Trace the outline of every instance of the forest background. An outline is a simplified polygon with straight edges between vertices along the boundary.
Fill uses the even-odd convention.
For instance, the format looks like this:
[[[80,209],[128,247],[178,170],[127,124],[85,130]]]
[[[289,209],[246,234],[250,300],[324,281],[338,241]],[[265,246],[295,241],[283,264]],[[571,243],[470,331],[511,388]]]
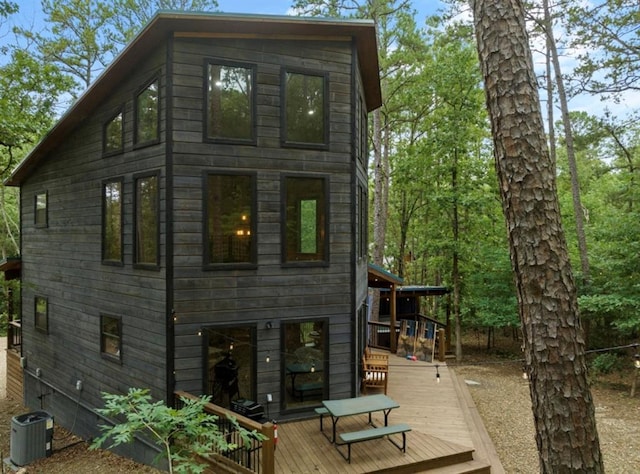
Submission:
[[[519,319],[504,218],[501,207],[481,78],[470,13],[464,2],[443,3],[402,0],[294,0],[281,14],[372,18],[377,25],[384,106],[370,115],[370,260],[403,277],[405,284],[445,285],[453,290],[445,301],[435,300],[422,312],[444,321],[448,316],[455,327],[456,355],[462,359],[460,331],[464,328],[519,328]],[[562,0],[528,6],[529,37],[535,54],[551,152],[554,160],[563,222],[579,292],[579,303],[591,350],[637,342],[640,325],[640,76],[640,8],[635,0],[578,1]],[[0,177],[3,182],[69,106],[159,9],[221,11],[216,0],[47,0],[17,3],[0,0]],[[0,251],[2,259],[19,255],[18,189],[1,186],[0,191]],[[6,331],[10,282],[1,281],[0,334]],[[277,1],[268,8],[238,1],[243,10],[255,13],[275,13]],[[623,362],[614,354],[604,353],[596,364],[612,366]],[[40,8],[32,17],[29,8]],[[16,298],[13,313],[19,314]]]

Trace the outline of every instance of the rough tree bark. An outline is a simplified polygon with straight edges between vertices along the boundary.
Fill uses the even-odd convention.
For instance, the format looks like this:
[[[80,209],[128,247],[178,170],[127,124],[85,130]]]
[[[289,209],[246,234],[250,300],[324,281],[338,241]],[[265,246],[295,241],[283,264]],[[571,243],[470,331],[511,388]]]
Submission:
[[[555,178],[555,169],[548,152],[532,59],[525,26],[523,5],[519,0],[472,0],[477,42],[493,136],[496,166],[508,234],[521,320],[523,325],[525,358],[528,370],[541,473],[586,473],[595,474],[604,472],[595,419],[595,411],[587,380],[584,337],[579,317],[575,284],[570,267],[566,242],[561,225]]]

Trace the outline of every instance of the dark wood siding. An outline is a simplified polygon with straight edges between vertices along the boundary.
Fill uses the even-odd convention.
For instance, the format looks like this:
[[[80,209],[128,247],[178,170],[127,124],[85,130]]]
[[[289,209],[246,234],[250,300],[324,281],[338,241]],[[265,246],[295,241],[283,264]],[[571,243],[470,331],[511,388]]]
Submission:
[[[176,329],[176,366],[191,369],[177,372],[177,389],[199,393],[202,389],[202,346],[198,331],[203,326],[231,321],[257,324],[258,393],[261,400],[264,393],[280,393],[279,327],[282,321],[304,318],[328,318],[330,335],[330,394],[331,398],[351,396],[353,369],[346,361],[351,360],[354,283],[352,279],[352,208],[355,204],[352,188],[351,85],[351,44],[347,42],[295,42],[268,40],[179,39],[175,41],[174,92],[174,164],[175,186],[174,221],[175,230],[174,271],[175,307],[178,318]],[[257,269],[203,271],[202,186],[203,170],[230,169],[257,172],[258,214],[258,254]],[[280,251],[280,184],[283,173],[328,176],[330,193],[330,265],[322,267],[282,267]],[[203,143],[203,62],[207,57],[246,62],[257,66],[257,146]],[[329,75],[329,149],[322,151],[299,148],[280,148],[280,74],[282,66],[313,71],[326,71]],[[356,285],[360,294],[366,287],[366,262],[361,273],[363,280]],[[273,329],[265,329],[265,321],[274,321]],[[263,358],[268,352],[272,361],[268,365]]]
[[[166,389],[165,349],[166,312],[164,257],[159,272],[132,268],[133,174],[159,169],[161,176],[161,220],[165,209],[164,191],[166,79],[163,75],[166,49],[160,48],[143,63],[138,64],[124,83],[53,152],[23,184],[21,191],[22,249],[24,355],[27,359],[27,375],[32,377],[38,367],[42,370],[42,381],[55,386],[60,392],[74,395],[76,381],[81,380],[84,386],[83,403],[90,406],[102,406],[100,391],[123,392],[130,387],[147,387],[158,397],[164,397]],[[103,265],[101,261],[102,213],[102,181],[114,177],[124,177],[124,266]],[[133,149],[133,102],[135,91],[154,76],[160,77],[161,109],[161,143],[149,147]],[[122,365],[103,359],[100,352],[100,313],[122,317]],[[102,157],[102,126],[122,104],[124,108],[125,145],[123,154]],[[48,299],[49,331],[46,335],[34,330],[34,296],[42,296]],[[34,227],[33,202],[35,192],[48,192],[48,227]],[[30,392],[27,401],[31,406],[39,406],[38,393]],[[160,235],[161,255],[165,253],[165,236]]]

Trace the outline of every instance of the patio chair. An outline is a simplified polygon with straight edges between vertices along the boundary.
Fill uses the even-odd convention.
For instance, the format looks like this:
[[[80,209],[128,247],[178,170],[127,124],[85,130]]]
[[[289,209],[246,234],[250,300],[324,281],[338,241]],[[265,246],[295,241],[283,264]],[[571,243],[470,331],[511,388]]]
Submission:
[[[365,355],[363,355],[362,360],[363,367],[362,384],[362,393],[366,394],[368,389],[383,389],[385,395],[387,394],[388,374],[388,362],[380,362],[379,360],[371,359],[367,359]]]

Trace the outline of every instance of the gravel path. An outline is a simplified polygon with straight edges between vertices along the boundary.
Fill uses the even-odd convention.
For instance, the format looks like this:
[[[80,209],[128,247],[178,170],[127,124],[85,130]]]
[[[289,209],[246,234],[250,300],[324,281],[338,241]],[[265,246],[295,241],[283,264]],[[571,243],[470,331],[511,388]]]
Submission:
[[[538,460],[534,434],[534,427],[528,385],[523,379],[519,363],[504,363],[502,364],[468,365],[453,366],[457,374],[467,382],[471,394],[499,455],[506,472],[510,474],[539,474]],[[600,442],[605,464],[605,469],[608,474],[640,474],[640,398],[637,394],[634,400],[629,397],[630,373],[628,380],[620,379],[615,383],[598,383],[591,387],[596,407],[596,416]]]

